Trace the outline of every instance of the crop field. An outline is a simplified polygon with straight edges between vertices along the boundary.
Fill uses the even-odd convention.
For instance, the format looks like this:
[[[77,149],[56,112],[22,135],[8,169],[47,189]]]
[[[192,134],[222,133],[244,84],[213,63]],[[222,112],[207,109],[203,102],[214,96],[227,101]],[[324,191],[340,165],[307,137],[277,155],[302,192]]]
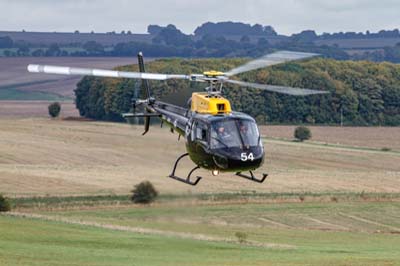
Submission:
[[[228,173],[213,177],[206,171],[198,171],[203,178],[195,188],[167,178],[176,158],[185,151],[183,138],[179,141],[168,129],[153,125],[147,136],[141,136],[144,127],[118,123],[53,119],[42,116],[42,110],[33,102],[28,111],[37,108],[37,117],[25,117],[17,112],[14,116],[0,115],[0,192],[11,198],[14,211],[0,215],[0,265],[230,265],[400,265],[400,154],[399,133],[397,128],[365,128],[311,127],[313,139],[304,143],[292,142],[293,126],[266,126],[261,128],[266,154],[265,164],[258,172],[267,172],[270,176],[264,184],[253,183]],[[148,207],[131,204],[128,197],[133,186],[144,180],[150,180],[160,193],[159,199]],[[186,159],[177,173],[183,175],[194,166]],[[8,102],[15,111],[18,102]],[[73,112],[73,103],[64,109]]]
[[[16,118],[20,119],[24,117],[49,117],[48,110],[48,105],[54,101],[29,101],[25,100],[23,101],[0,101],[0,118]],[[75,103],[71,101],[60,101],[61,107],[60,117],[74,117],[79,116],[79,113],[75,106]]]
[[[400,127],[336,127],[332,126],[328,127],[320,126],[308,126],[312,133],[312,141],[316,144],[329,145],[346,146],[356,148],[388,149],[396,151],[400,151]],[[262,126],[260,130],[263,136],[279,140],[293,140],[294,131],[297,126]]]

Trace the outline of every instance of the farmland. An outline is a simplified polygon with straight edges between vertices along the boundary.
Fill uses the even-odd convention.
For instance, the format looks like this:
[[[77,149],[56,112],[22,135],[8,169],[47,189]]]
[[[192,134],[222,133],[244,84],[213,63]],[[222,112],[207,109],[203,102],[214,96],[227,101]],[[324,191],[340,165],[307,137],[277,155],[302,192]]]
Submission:
[[[199,171],[199,175],[206,176],[196,188],[189,187],[166,178],[176,158],[185,151],[183,141],[177,141],[177,135],[169,133],[167,128],[161,129],[157,126],[153,126],[149,134],[141,137],[143,127],[116,123],[51,120],[47,118],[2,118],[0,129],[0,174],[1,190],[15,196],[45,195],[98,194],[112,193],[127,194],[132,185],[146,179],[151,181],[165,193],[195,193],[230,192],[240,190],[266,192],[333,192],[337,191],[352,192],[400,192],[399,177],[400,172],[398,142],[392,142],[390,138],[380,144],[393,150],[384,152],[379,149],[362,149],[338,145],[325,145],[318,143],[297,143],[290,140],[268,138],[264,139],[266,154],[265,165],[257,172],[266,172],[270,174],[270,178],[265,185],[257,185],[228,173],[215,177],[210,177],[207,171]],[[194,166],[186,159],[178,173],[184,174]],[[393,134],[390,128],[382,128],[382,136]],[[367,143],[369,131],[365,130],[365,143]],[[151,164],[153,171],[148,170]],[[332,129],[327,127],[328,132]]]
[[[71,100],[74,95],[73,91],[76,87],[76,83],[80,80],[80,77],[70,77],[28,73],[26,69],[27,65],[34,63],[38,64],[63,65],[78,67],[104,68],[109,69],[120,65],[131,64],[137,60],[135,58],[95,57],[97,58],[83,57],[84,58],[76,57],[59,58],[55,57],[40,58],[32,57],[20,57],[18,58],[0,58],[0,100],[48,100],[49,97],[58,97],[62,99]]]
[[[293,126],[266,126],[261,128],[266,154],[266,163],[258,172],[267,172],[271,175],[264,184],[256,184],[229,174],[212,177],[206,170],[198,173],[205,177],[196,187],[191,187],[166,178],[176,157],[184,151],[184,143],[167,129],[154,125],[145,137],[141,136],[143,127],[119,123],[78,121],[47,118],[47,111],[35,106],[36,102],[17,112],[18,102],[9,102],[9,108],[14,110],[13,117],[4,112],[0,117],[0,191],[12,199],[13,212],[0,215],[0,265],[205,265],[282,265],[390,265],[400,265],[399,238],[400,197],[399,132],[397,128],[311,127],[314,137],[306,143],[292,142]],[[127,197],[133,185],[149,179],[160,192],[160,199],[148,207],[132,205]],[[187,159],[178,171],[182,174],[191,169],[192,165]],[[64,111],[73,112],[73,103]],[[238,232],[245,237],[239,242]]]

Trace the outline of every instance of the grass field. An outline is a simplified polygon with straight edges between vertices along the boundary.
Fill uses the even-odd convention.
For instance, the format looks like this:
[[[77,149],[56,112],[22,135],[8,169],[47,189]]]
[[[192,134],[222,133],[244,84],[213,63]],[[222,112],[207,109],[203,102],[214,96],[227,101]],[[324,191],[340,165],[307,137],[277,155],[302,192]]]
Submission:
[[[400,212],[400,204],[396,202],[336,202],[326,203],[304,202],[302,203],[246,204],[209,204],[191,205],[185,204],[173,205],[163,204],[150,207],[126,207],[100,208],[88,210],[41,211],[37,214],[24,214],[18,213],[0,216],[0,265],[323,265],[400,265],[399,236],[400,224],[398,219]],[[239,231],[247,236],[243,243],[239,243],[236,235]]]

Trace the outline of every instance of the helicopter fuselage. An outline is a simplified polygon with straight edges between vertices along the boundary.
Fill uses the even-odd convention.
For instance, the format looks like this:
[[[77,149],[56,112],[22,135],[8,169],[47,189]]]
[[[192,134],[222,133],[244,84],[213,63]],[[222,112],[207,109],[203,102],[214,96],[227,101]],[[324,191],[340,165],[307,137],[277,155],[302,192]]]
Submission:
[[[253,118],[243,113],[233,112],[231,114],[217,115],[216,116],[193,113],[186,126],[185,135],[186,148],[192,161],[201,167],[210,170],[217,170],[223,172],[239,172],[243,171],[254,170],[262,165],[264,158],[264,151],[256,124]]]
[[[197,165],[202,168],[213,171],[230,172],[239,172],[251,170],[255,170],[263,164],[264,158],[264,150],[256,122],[252,117],[244,113],[236,112],[223,113],[214,115],[201,113],[166,103],[156,101],[154,109],[159,113],[162,120],[185,139],[185,146],[191,160]]]

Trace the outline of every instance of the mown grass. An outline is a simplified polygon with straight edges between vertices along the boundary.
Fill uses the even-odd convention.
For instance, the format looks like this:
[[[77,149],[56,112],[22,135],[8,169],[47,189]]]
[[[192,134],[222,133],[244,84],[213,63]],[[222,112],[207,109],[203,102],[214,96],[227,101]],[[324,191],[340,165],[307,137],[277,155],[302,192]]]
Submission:
[[[158,236],[144,235],[108,230],[85,226],[64,224],[53,222],[0,216],[0,265],[4,266],[29,265],[38,265],[42,266],[53,265],[141,265],[225,265],[250,264],[254,262],[267,260],[264,248],[249,247],[225,243],[218,243],[180,239],[171,237],[167,238]]]
[[[399,228],[400,203],[394,202],[330,202],[304,203],[262,204],[235,204],[186,206],[182,205],[162,205],[150,207],[142,207],[63,211],[41,212],[47,216],[62,217],[76,222],[95,221],[100,225],[108,224],[130,228],[147,228],[160,230],[153,234],[141,234],[96,226],[88,226],[48,221],[37,219],[0,216],[0,265],[400,265],[400,235],[390,233],[391,229],[350,219],[349,216],[356,216],[371,221]],[[329,230],[319,227],[306,217],[350,227],[351,231],[339,230]],[[246,244],[233,243],[237,231],[248,235]],[[179,238],[179,232],[205,236],[204,240]],[[281,227],[258,219],[265,218],[289,226]],[[176,232],[177,236],[160,234],[161,231]],[[208,240],[208,237],[219,237],[227,241]],[[259,243],[265,246],[255,246],[248,243]]]

